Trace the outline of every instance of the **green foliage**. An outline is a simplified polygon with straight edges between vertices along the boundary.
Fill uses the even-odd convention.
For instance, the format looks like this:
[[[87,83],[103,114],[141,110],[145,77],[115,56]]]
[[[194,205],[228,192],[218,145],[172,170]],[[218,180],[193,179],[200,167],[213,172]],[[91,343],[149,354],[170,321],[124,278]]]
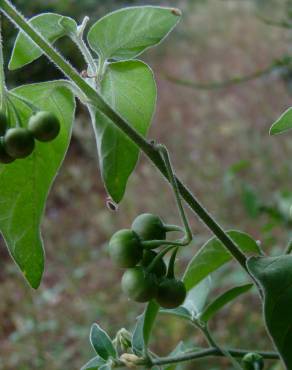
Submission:
[[[212,238],[206,242],[190,262],[187,268],[183,279],[188,291],[211,273],[215,271],[231,260],[232,258],[231,254],[226,250],[221,242],[216,238]],[[232,230],[227,233],[243,252],[258,254],[260,254],[260,250],[255,240],[247,234],[236,230]]]
[[[274,122],[270,129],[270,135],[274,135],[282,133],[292,128],[292,107],[289,107],[279,118],[279,119]]]
[[[99,156],[101,174],[107,191],[114,202],[119,203],[123,198],[129,178],[137,164],[140,148],[170,182],[184,227],[163,224],[159,218],[150,214],[143,214],[134,221],[131,230],[121,230],[113,236],[109,244],[109,253],[118,266],[127,268],[122,278],[122,288],[128,297],[138,302],[149,302],[144,312],[138,319],[133,335],[127,331],[127,346],[119,348],[118,333],[113,342],[108,334],[96,323],[91,328],[90,341],[97,355],[84,366],[84,370],[109,370],[113,367],[139,365],[143,366],[164,365],[169,359],[157,358],[148,348],[152,330],[158,311],[186,319],[202,331],[210,345],[209,354],[223,355],[231,360],[235,368],[239,367],[231,351],[219,348],[208,331],[208,321],[221,309],[237,297],[251,289],[252,283],[235,287],[222,294],[206,306],[211,287],[209,276],[235,257],[245,272],[249,272],[256,281],[264,300],[264,313],[267,327],[287,368],[292,366],[290,343],[292,339],[291,322],[289,312],[292,302],[290,291],[292,276],[292,256],[270,257],[253,257],[247,260],[246,254],[262,254],[257,242],[247,234],[236,230],[225,232],[175,176],[167,148],[161,144],[150,144],[145,138],[149,130],[156,104],[156,86],[152,70],[143,62],[134,59],[147,49],[160,43],[177,24],[182,13],[177,9],[153,6],[126,8],[103,17],[92,26],[87,36],[90,47],[98,56],[97,61],[91,53],[83,39],[86,19],[79,28],[73,19],[49,12],[35,17],[28,24],[6,0],[0,0],[1,10],[13,20],[21,30],[17,38],[9,66],[12,70],[30,63],[42,55],[43,51],[70,79],[70,90],[60,81],[20,87],[10,94],[6,89],[3,69],[2,49],[0,55],[1,109],[5,108],[6,100],[13,105],[16,121],[10,128],[9,118],[0,115],[1,126],[0,161],[8,164],[0,167],[1,196],[0,201],[0,228],[10,252],[31,286],[35,288],[39,286],[44,267],[44,254],[40,230],[41,221],[49,189],[64,157],[70,141],[75,102],[72,91],[87,107],[91,115]],[[199,217],[216,236],[205,243],[188,265],[182,281],[175,278],[176,255],[181,248],[190,244],[192,235],[182,199],[186,200]],[[80,76],[62,56],[52,49],[52,44],[65,35],[69,36],[81,51],[88,69]],[[260,210],[254,192],[245,188],[244,201],[250,215],[255,218]],[[291,128],[291,113],[289,109],[271,128],[271,135]],[[166,231],[182,231],[185,235],[176,241],[166,240]],[[174,350],[175,355],[187,353],[184,345],[180,345]],[[168,266],[167,273],[163,258],[172,249],[172,253]],[[243,161],[228,174],[232,176],[245,166]],[[54,141],[48,145],[34,141],[35,137],[39,141]],[[159,253],[145,250],[162,247]],[[12,162],[11,158],[26,158],[20,161]],[[119,354],[121,348],[132,353]],[[31,25],[42,35],[42,40]],[[160,262],[159,273],[155,270]],[[196,358],[197,348],[192,355]]]
[[[256,280],[263,295],[263,307],[265,320],[267,328],[288,370],[292,367],[292,354],[291,350],[292,332],[292,320],[291,316],[292,298],[291,290],[292,278],[292,256],[284,256],[277,257],[251,257],[248,261],[247,265],[250,272]]]
[[[92,345],[98,356],[99,356],[105,361],[111,358],[116,358],[117,354],[111,340],[106,332],[102,329],[100,327],[98,324],[93,324],[91,328],[90,337],[90,341]]]
[[[203,311],[199,316],[199,319],[203,322],[207,323],[216,313],[229,303],[235,299],[239,296],[249,291],[253,286],[253,284],[246,284],[244,285],[232,288],[222,294],[209,304]]]
[[[145,136],[150,126],[156,103],[156,87],[152,71],[147,65],[139,61],[125,61],[110,64],[101,83],[101,92],[106,101],[122,115],[141,135]],[[99,156],[101,174],[106,188],[108,192],[115,202],[120,202],[125,192],[127,182],[137,163],[139,151],[136,145],[123,133],[104,115],[98,111],[94,111],[93,116],[94,126]]]
[[[76,23],[73,19],[66,17],[53,13],[46,13],[34,17],[30,20],[31,24],[38,30],[43,37],[51,43],[55,42],[59,39],[67,34],[67,30],[64,28],[60,22],[66,20],[66,26],[69,23],[72,29],[77,29]],[[32,62],[38,58],[43,54],[39,47],[34,44],[27,36],[20,32],[17,37],[9,64],[9,69],[14,70],[22,67]]]
[[[5,165],[0,166],[1,199],[0,204],[0,229],[12,256],[15,261],[32,287],[37,288],[40,283],[44,267],[44,261],[43,244],[40,232],[40,226],[48,193],[50,188],[67,150],[70,141],[75,104],[74,99],[70,91],[62,86],[62,82],[50,82],[20,87],[14,90],[16,94],[29,100],[41,109],[48,109],[56,115],[61,123],[61,131],[57,139],[49,145],[38,143],[32,155],[28,158]],[[23,122],[27,122],[31,112],[23,103],[11,96],[13,102]]]
[[[176,9],[148,6],[143,7],[135,7],[125,8],[107,15],[96,22],[91,28],[88,34],[88,41],[90,46],[99,56],[103,61],[108,59],[125,60],[131,59],[136,57],[148,48],[156,45],[164,39],[167,35],[176,25],[180,18],[180,11]]]

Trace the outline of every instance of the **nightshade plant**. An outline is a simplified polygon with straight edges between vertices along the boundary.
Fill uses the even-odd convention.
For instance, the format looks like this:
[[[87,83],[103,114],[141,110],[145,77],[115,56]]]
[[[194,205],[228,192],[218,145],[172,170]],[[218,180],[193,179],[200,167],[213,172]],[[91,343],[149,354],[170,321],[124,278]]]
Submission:
[[[32,62],[43,54],[62,71],[67,79],[22,86],[9,91],[5,83],[1,41],[0,61],[1,110],[0,114],[1,156],[13,154],[5,143],[6,130],[21,129],[36,139],[33,150],[21,159],[0,165],[0,229],[11,255],[32,288],[39,288],[44,267],[44,255],[40,227],[48,192],[69,145],[77,98],[88,108],[96,138],[101,174],[106,189],[113,202],[118,203],[122,200],[128,179],[136,165],[141,150],[170,183],[183,226],[165,224],[155,215],[145,214],[138,217],[129,229],[121,231],[114,235],[109,244],[109,253],[117,265],[128,269],[122,283],[123,290],[133,300],[148,302],[132,333],[122,328],[113,339],[96,323],[91,327],[90,340],[96,355],[82,368],[89,370],[129,367],[161,367],[210,356],[226,356],[235,369],[262,369],[266,360],[281,360],[286,369],[292,369],[292,326],[291,307],[292,263],[291,248],[287,249],[286,254],[276,257],[265,257],[258,243],[245,233],[237,230],[224,231],[175,174],[167,147],[146,138],[156,104],[156,86],[153,74],[149,66],[136,58],[146,50],[160,43],[176,25],[182,16],[178,9],[150,6],[126,8],[112,13],[100,19],[85,33],[88,17],[79,26],[72,18],[50,13],[38,15],[27,21],[8,0],[0,0],[0,10],[20,31],[17,37],[9,64],[9,69],[14,70]],[[236,349],[218,345],[209,330],[208,323],[219,310],[240,295],[249,291],[253,285],[258,289],[267,329],[275,345],[275,351],[267,351]],[[157,314],[175,315],[195,326],[204,334],[209,347],[188,349],[182,342],[168,357],[160,357],[152,352],[148,346]],[[184,209],[185,202],[214,235],[192,258],[182,278],[175,277],[176,254],[191,244],[192,235]],[[244,270],[248,281],[245,285],[235,286],[205,305],[201,295],[208,290],[210,275],[232,259]],[[53,46],[54,41],[68,36],[80,50],[87,65],[86,70],[79,72],[70,65]],[[178,231],[183,235],[177,240],[168,240],[168,232]],[[172,253],[167,267],[164,258],[167,253]],[[285,129],[287,124],[281,119]]]

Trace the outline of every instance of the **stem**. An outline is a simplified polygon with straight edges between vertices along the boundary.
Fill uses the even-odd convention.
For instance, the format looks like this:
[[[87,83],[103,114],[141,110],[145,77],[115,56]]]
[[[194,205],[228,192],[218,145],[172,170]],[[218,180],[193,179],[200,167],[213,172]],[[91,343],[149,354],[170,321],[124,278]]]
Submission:
[[[165,247],[164,249],[160,251],[147,268],[147,271],[150,272],[153,270],[156,264],[160,259],[164,257],[164,255],[170,251],[173,247],[174,246],[168,246],[170,247]]]
[[[204,90],[213,90],[225,88],[257,79],[272,72],[275,69],[280,67],[278,66],[290,65],[292,61],[288,61],[285,63],[280,64],[281,60],[273,62],[267,67],[244,76],[233,77],[229,79],[221,81],[203,82],[202,83],[183,79],[168,75],[165,76],[168,80],[174,83],[187,87],[195,89]],[[284,57],[283,60],[284,62]]]
[[[178,248],[176,248],[172,253],[169,263],[168,268],[167,274],[167,278],[172,279],[174,279],[175,276],[174,269],[176,257],[178,250]]]
[[[95,62],[90,51],[89,50],[83,38],[84,31],[89,20],[89,17],[85,16],[79,28],[77,34],[70,34],[70,37],[75,44],[77,45],[85,60],[90,70],[90,74],[96,74],[97,70],[97,67]]]
[[[99,92],[94,90],[64,58],[37,32],[11,4],[8,0],[0,0],[0,10],[22,31],[30,38],[65,75],[74,82],[81,95],[85,94],[88,98],[92,108],[100,110],[106,116],[125,134],[141,149],[167,179],[167,175],[165,165],[160,155],[150,142],[149,142],[141,135],[108,104],[102,97]],[[185,186],[181,181],[176,178],[180,194],[198,216],[222,243],[226,248],[240,264],[243,268],[248,273],[246,265],[246,258],[239,248],[216,221],[209,214],[196,198]]]
[[[239,364],[233,357],[229,351],[223,348],[219,345],[218,344],[213,337],[210,332],[207,325],[201,325],[198,323],[197,322],[197,327],[201,330],[209,344],[211,346],[216,348],[224,354],[230,361],[235,368],[239,370],[242,370],[242,368]]]
[[[175,225],[165,224],[164,227],[165,231],[168,232],[183,232],[184,234],[185,230],[183,228],[177,225]]]
[[[165,163],[167,171],[168,179],[172,186],[174,193],[178,209],[185,228],[185,236],[184,241],[187,246],[191,241],[192,239],[192,234],[188,220],[184,211],[184,210],[181,199],[181,195],[180,195],[178,187],[176,178],[174,174],[173,166],[172,166],[168,150],[165,146],[160,144],[161,145],[157,145],[157,148],[161,155]]]
[[[218,349],[213,347],[205,349],[191,353],[186,354],[177,356],[169,357],[164,357],[152,360],[152,364],[158,366],[194,360],[206,357],[214,356],[219,357],[225,357],[225,354]],[[233,349],[226,349],[230,355],[236,358],[240,358],[244,357],[248,353],[255,352],[251,350]],[[270,360],[279,360],[280,358],[278,353],[274,352],[267,352],[255,351],[264,358]]]

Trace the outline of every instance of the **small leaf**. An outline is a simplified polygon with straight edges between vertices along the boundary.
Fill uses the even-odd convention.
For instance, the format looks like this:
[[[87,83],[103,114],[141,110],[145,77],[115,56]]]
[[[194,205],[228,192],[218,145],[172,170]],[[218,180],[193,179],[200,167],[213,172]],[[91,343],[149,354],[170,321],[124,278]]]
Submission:
[[[200,320],[207,323],[218,311],[233,300],[237,298],[238,296],[243,294],[250,290],[253,286],[253,284],[246,284],[241,286],[235,287],[225,292],[218,297],[211,303],[205,308],[200,316]]]
[[[264,295],[263,302],[263,308],[265,320],[268,331],[271,336],[278,351],[285,365],[287,370],[292,368],[292,353],[291,349],[292,337],[292,317],[291,313],[292,301],[292,256],[285,255],[278,257],[251,257],[246,264],[250,272],[258,283]]]
[[[195,317],[201,313],[206,303],[208,295],[209,295],[211,289],[212,281],[211,283],[211,278],[212,277],[208,276],[204,279],[198,284],[188,291],[188,293],[184,303],[182,306],[188,310],[191,314],[192,317]]]
[[[30,101],[41,109],[49,110],[57,115],[61,124],[61,130],[57,138],[49,143],[43,143],[37,142],[34,151],[30,156],[7,165],[0,165],[0,229],[11,255],[29,283],[34,288],[39,287],[44,267],[44,259],[43,244],[40,232],[40,226],[49,190],[63,160],[71,138],[72,123],[74,118],[75,102],[73,95],[68,89],[62,86],[62,82],[56,81],[23,86],[13,90],[14,93]],[[29,108],[10,94],[10,98],[14,104],[24,125],[26,125],[32,113]]]
[[[67,34],[67,29],[64,28],[61,23],[64,22],[65,25],[71,29],[77,29],[77,25],[75,21],[71,18],[60,15],[53,13],[45,13],[36,16],[30,19],[29,23],[31,23],[34,27],[44,38],[52,44],[62,37]],[[10,61],[8,66],[10,70],[14,70],[19,68],[32,62],[40,57],[43,53],[39,47],[27,36],[22,32],[20,32],[17,37],[15,41],[14,47]]]
[[[105,361],[101,358],[98,356],[96,356],[87,363],[80,369],[83,370],[97,370],[101,368],[101,366],[105,365]]]
[[[151,333],[157,314],[159,310],[159,305],[153,300],[148,303],[148,304],[143,314],[138,318],[132,339],[132,348],[135,354],[139,356],[143,354],[144,350],[147,346],[150,338]]]
[[[192,319],[192,316],[190,312],[185,307],[181,306],[180,307],[173,309],[163,309],[161,308],[159,312],[163,314],[166,314],[176,316],[183,319],[190,320]]]
[[[134,7],[124,8],[109,14],[97,21],[91,28],[88,33],[88,41],[91,48],[99,55],[102,60],[112,59],[121,60],[125,60],[134,58],[150,47],[154,46],[161,42],[176,25],[181,17],[181,13],[178,9],[166,8],[154,6],[140,6]]]
[[[232,259],[232,255],[227,251],[222,243],[215,237],[207,241],[190,262],[185,272],[183,279],[188,291],[189,290],[196,285],[208,275],[221,267]],[[247,234],[236,230],[233,230],[226,232],[243,252],[246,252],[259,254],[260,250],[255,240]]]
[[[270,129],[270,135],[274,135],[282,133],[292,128],[292,107],[290,107],[282,114],[276,122],[274,122]]]
[[[96,352],[102,359],[107,360],[112,357],[112,358],[116,358],[117,354],[115,349],[110,338],[106,332],[97,324],[93,324],[91,328],[90,337],[90,341],[92,345]]]
[[[146,136],[150,126],[156,103],[156,86],[151,69],[145,64],[139,61],[126,61],[110,64],[101,84],[101,92],[106,101],[112,105],[122,117],[126,119],[141,135]],[[116,203],[120,202],[124,194],[128,179],[135,167],[138,159],[139,151],[137,146],[106,117],[97,110],[92,118],[94,126],[99,156],[101,174],[106,188],[109,194]]]

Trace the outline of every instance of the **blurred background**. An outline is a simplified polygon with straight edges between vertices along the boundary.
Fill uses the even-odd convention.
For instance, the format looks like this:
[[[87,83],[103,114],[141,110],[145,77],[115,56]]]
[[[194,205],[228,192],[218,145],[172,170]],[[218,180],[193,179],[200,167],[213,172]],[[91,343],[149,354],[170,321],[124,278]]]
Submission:
[[[292,146],[291,133],[277,137],[268,137],[269,126],[291,104],[292,82],[292,67],[287,64],[270,68],[271,64],[291,55],[292,0],[176,0],[162,1],[85,0],[41,1],[13,0],[14,4],[28,17],[42,12],[51,11],[74,17],[80,22],[85,15],[90,15],[92,22],[109,11],[127,5],[149,4],[175,6],[183,10],[184,16],[178,27],[162,45],[147,52],[142,58],[154,68],[158,85],[158,105],[150,136],[168,145],[178,174],[226,229],[235,228],[249,233],[261,242],[264,250],[274,255],[281,253],[292,235],[290,212],[292,201]],[[106,206],[106,196],[98,171],[95,146],[88,115],[84,109],[79,106],[72,141],[64,164],[50,194],[43,226],[47,260],[43,283],[37,293],[30,290],[10,258],[2,242],[0,250],[0,370],[47,370],[78,369],[94,355],[87,340],[91,324],[96,321],[113,336],[122,326],[132,331],[137,315],[143,311],[143,305],[129,302],[120,289],[121,272],[113,266],[105,251],[106,242],[118,228],[128,227],[139,212],[157,213],[168,223],[179,222],[171,191],[154,168],[142,156],[135,173],[130,180],[126,195],[117,212],[111,212]],[[250,293],[226,308],[212,321],[211,328],[219,343],[232,347],[272,349],[272,345],[264,330],[259,301],[255,293]],[[154,333],[152,348],[161,355],[167,355],[181,339],[188,345],[199,346],[206,344],[197,330],[178,319],[165,316],[159,317]],[[61,77],[43,56],[31,65],[8,75],[9,86]],[[181,273],[193,254],[212,235],[194,216],[190,214],[195,240],[180,258]],[[242,273],[230,266],[221,270],[213,281],[212,292],[216,293],[244,280]],[[232,369],[228,361],[221,359],[207,359],[203,361],[182,365],[182,369]],[[57,45],[80,70],[84,69],[84,63],[79,53],[69,41],[64,40]],[[17,32],[8,22],[4,21],[5,54],[7,61]],[[240,84],[223,82],[236,77],[247,76],[259,72],[260,77]],[[169,80],[169,76],[184,80],[185,86]],[[270,362],[265,369],[280,369],[279,364]],[[260,72],[269,68],[267,73]]]

